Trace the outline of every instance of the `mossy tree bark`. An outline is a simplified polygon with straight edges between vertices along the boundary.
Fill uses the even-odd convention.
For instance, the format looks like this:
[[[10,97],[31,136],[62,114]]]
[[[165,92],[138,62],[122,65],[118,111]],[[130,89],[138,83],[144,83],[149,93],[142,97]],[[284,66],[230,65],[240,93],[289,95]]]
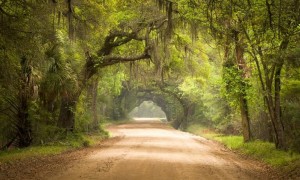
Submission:
[[[247,79],[247,66],[244,57],[244,47],[243,40],[240,35],[239,31],[234,31],[235,43],[235,55],[238,67],[238,68],[241,72],[240,73],[240,79],[241,79],[239,83],[240,85],[239,89],[240,88],[238,96],[239,99],[242,123],[242,130],[244,142],[250,142],[252,138],[250,126],[250,119],[248,105],[247,94],[246,89],[247,91],[246,77]]]

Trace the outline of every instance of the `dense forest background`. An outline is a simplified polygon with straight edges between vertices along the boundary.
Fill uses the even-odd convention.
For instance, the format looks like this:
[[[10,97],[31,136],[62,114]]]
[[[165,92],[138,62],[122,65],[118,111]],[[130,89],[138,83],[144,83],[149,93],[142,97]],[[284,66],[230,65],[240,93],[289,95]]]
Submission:
[[[257,139],[273,142],[280,149],[300,151],[300,0],[249,0],[245,1],[231,0],[109,0],[0,0],[0,143],[2,150],[12,146],[25,147],[35,144],[46,144],[64,137],[66,133],[80,132],[85,133],[102,131],[101,124],[106,120],[118,120],[128,118],[128,113],[145,101],[152,101],[160,107],[174,127],[184,130],[190,125],[196,123],[214,128],[225,134],[242,134],[245,142]]]

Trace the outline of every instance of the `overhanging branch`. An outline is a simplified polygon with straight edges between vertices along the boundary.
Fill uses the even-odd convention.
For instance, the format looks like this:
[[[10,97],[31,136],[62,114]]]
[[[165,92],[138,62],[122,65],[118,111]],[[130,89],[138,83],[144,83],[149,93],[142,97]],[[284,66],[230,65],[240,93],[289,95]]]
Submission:
[[[100,68],[108,66],[119,63],[123,63],[135,61],[145,59],[149,59],[150,57],[150,56],[147,52],[143,52],[145,53],[139,55],[133,56],[124,57],[118,56],[106,56],[102,59],[102,63],[101,61],[97,66],[97,67],[101,67]]]
[[[110,33],[105,39],[104,43],[102,47],[98,52],[98,56],[102,56],[109,55],[115,47],[117,47],[127,43],[131,41],[132,40],[140,40],[138,41],[145,40],[137,35],[139,33],[141,29],[137,29],[136,31],[130,33],[121,31],[117,31],[115,30],[110,32]]]
[[[168,20],[164,17],[160,17],[155,19],[154,19],[145,23],[138,23],[138,27],[134,29],[130,28],[131,30],[130,32],[126,31],[115,30],[111,30],[109,34],[105,39],[101,49],[100,48],[95,56],[91,56],[89,52],[86,52],[86,64],[82,74],[84,74],[83,80],[86,81],[96,73],[98,68],[101,68],[119,63],[123,63],[135,61],[145,59],[151,58],[150,53],[153,45],[149,41],[149,34],[153,31],[161,28]],[[126,56],[120,56],[112,55],[113,50],[117,47],[121,46],[133,40],[141,41],[145,41],[145,49],[143,53],[138,55]],[[83,86],[86,83],[82,83]]]

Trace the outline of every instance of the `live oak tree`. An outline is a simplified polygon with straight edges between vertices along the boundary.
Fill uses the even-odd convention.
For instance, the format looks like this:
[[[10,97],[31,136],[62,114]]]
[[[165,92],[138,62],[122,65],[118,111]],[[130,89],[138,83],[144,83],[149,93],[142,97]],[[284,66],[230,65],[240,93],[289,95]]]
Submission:
[[[266,0],[266,4],[254,3],[248,2],[247,7],[245,10],[245,14],[249,14],[253,18],[257,13],[261,12],[263,14],[255,18],[248,19],[245,15],[237,15],[239,21],[242,25],[242,32],[246,37],[250,54],[255,62],[263,93],[263,97],[267,108],[274,132],[274,138],[276,147],[280,149],[285,149],[286,147],[285,132],[282,120],[281,105],[281,72],[284,65],[287,60],[286,57],[286,53],[289,48],[294,48],[289,44],[293,44],[296,30],[299,23],[299,1],[288,2],[279,0],[270,2]]]
[[[152,44],[149,44],[149,34],[153,31],[159,28],[166,22],[165,18],[154,19],[147,22],[147,21],[140,24],[134,24],[135,28],[125,27],[129,29],[128,31],[118,30],[111,30],[108,36],[106,37],[102,46],[95,55],[92,55],[88,52],[86,52],[86,62],[83,69],[80,73],[79,77],[79,86],[77,91],[73,92],[67,97],[62,100],[59,119],[58,123],[60,127],[66,128],[72,130],[74,127],[74,114],[73,109],[75,109],[77,101],[82,91],[85,87],[87,82],[97,71],[97,69],[116,64],[120,63],[124,63],[143,59],[147,59],[151,57]],[[139,54],[135,55],[125,56],[113,55],[112,53],[115,48],[123,45],[133,40],[138,41],[144,42],[145,46],[143,50]]]
[[[111,30],[103,28],[104,23],[99,23],[93,15],[106,7],[113,6],[118,8],[119,4],[116,0],[110,4],[103,2],[96,3],[84,1],[70,1],[49,1],[39,4],[34,2],[14,1],[3,1],[1,5],[2,21],[5,21],[5,26],[0,27],[3,39],[3,49],[9,49],[8,45],[4,45],[10,34],[18,42],[24,44],[27,38],[35,37],[32,41],[37,40],[40,44],[34,43],[30,44],[45,48],[38,54],[32,51],[33,47],[27,45],[28,49],[20,47],[12,47],[23,51],[12,52],[21,62],[25,61],[26,68],[31,65],[27,61],[32,54],[35,59],[30,60],[34,65],[38,65],[41,61],[41,74],[40,78],[48,78],[43,80],[45,89],[41,97],[48,109],[52,111],[57,101],[61,103],[59,111],[58,126],[72,130],[74,127],[74,113],[77,101],[88,80],[101,68],[122,62],[127,62],[150,58],[151,44],[148,44],[149,38],[149,34],[153,31],[162,27],[167,20],[164,16],[153,16],[146,19],[142,15],[137,22],[131,21],[120,22],[118,19],[116,24],[113,19],[109,19],[106,23],[111,25]],[[138,53],[128,56],[116,55],[112,55],[115,48],[130,42],[134,40],[140,42],[144,48]],[[25,109],[19,109],[24,115],[25,124],[31,123],[28,117],[28,107],[30,103],[27,100],[19,106],[26,106]],[[91,33],[103,30],[107,36],[97,33],[92,36],[98,37],[102,45],[97,49],[92,46],[99,42],[91,41]],[[21,137],[27,137],[26,132],[30,132],[30,124],[25,132],[19,131]],[[47,54],[45,58],[50,60],[50,63],[43,63],[43,53]],[[38,22],[30,26],[23,26],[27,21]],[[55,85],[52,90],[48,91],[47,88],[51,88],[53,81]],[[30,138],[24,146],[28,146],[32,140]],[[30,76],[32,72],[24,72],[26,76]],[[87,9],[92,6],[96,10],[92,13],[93,9]],[[103,18],[109,17],[104,13],[102,13]],[[35,11],[38,7],[42,11]],[[30,98],[30,95],[26,95],[25,98]],[[15,106],[11,102],[10,106]],[[21,125],[17,121],[16,125]],[[124,22],[128,23],[125,27]],[[68,33],[68,39],[65,37]],[[44,69],[50,69],[45,72]],[[29,81],[28,77],[25,81]],[[22,123],[22,118],[19,117]],[[46,67],[50,64],[49,68]]]
[[[247,83],[249,76],[252,80],[251,71],[257,73],[257,78],[261,84],[262,93],[260,95],[263,99],[273,128],[274,140],[277,148],[286,149],[285,131],[284,124],[282,120],[281,95],[281,76],[284,66],[288,60],[287,52],[295,48],[295,42],[298,38],[299,14],[299,1],[286,1],[282,0],[274,1],[224,1],[220,2],[212,1],[188,1],[183,0],[171,3],[176,6],[171,10],[174,15],[179,15],[191,28],[191,33],[195,34],[208,31],[216,40],[223,52],[226,62],[223,70],[238,71],[232,74],[231,80],[224,80],[229,83],[235,82],[237,86],[230,90],[235,92],[239,100],[243,130],[244,140],[248,142],[251,138],[250,125],[250,117],[247,91],[251,88]],[[158,3],[167,6],[169,1],[162,1]]]
[[[272,128],[271,133],[277,148],[283,149],[295,147],[300,138],[298,129],[299,123],[297,110],[299,102],[297,98],[299,81],[299,29],[300,19],[299,0],[259,0],[249,1],[227,0],[222,1],[206,0],[180,0],[176,1],[164,0],[93,1],[85,0],[49,0],[41,1],[3,0],[0,4],[0,124],[1,144],[4,148],[14,145],[22,147],[45,140],[58,131],[56,126],[69,131],[90,129],[97,130],[100,118],[124,116],[135,106],[140,104],[143,100],[152,100],[165,111],[169,119],[174,121],[175,126],[183,129],[191,123],[202,122],[215,127],[235,125],[235,133],[239,133],[239,126],[233,123],[239,120],[245,143],[253,138],[261,138],[256,129],[259,123],[270,124]],[[261,129],[265,134],[269,134],[269,128]]]

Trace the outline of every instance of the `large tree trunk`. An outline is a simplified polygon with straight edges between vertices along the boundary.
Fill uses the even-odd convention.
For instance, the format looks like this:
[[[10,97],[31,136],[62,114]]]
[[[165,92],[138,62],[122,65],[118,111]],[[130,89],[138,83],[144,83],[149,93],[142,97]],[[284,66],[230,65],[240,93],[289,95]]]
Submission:
[[[70,40],[74,40],[74,35],[75,33],[73,19],[74,19],[73,17],[73,13],[72,0],[67,0],[68,10],[67,14],[68,20],[68,28],[69,38]]]
[[[243,136],[244,142],[248,142],[251,140],[252,136],[251,137],[250,123],[250,119],[248,107],[246,88],[247,88],[245,80],[247,75],[246,64],[244,57],[244,49],[242,40],[239,36],[239,32],[235,31],[235,53],[237,64],[240,71],[241,69],[241,75],[240,90],[239,96],[240,108],[241,112],[242,126]]]
[[[279,72],[279,76],[277,75],[275,75],[279,77],[275,77],[275,85],[274,83],[275,91],[275,102],[273,101],[272,90],[272,84],[267,84],[266,87],[266,95],[264,96],[266,104],[268,109],[269,115],[269,117],[271,121],[274,133],[274,139],[276,147],[276,148],[280,149],[284,149],[286,148],[284,136],[284,130],[283,126],[281,122],[281,117],[280,98],[280,71],[275,73],[278,74]]]
[[[281,103],[280,99],[281,83],[281,72],[284,62],[284,58],[280,57],[274,66],[273,70],[275,70],[274,77],[272,76],[270,78],[266,75],[266,82],[270,83],[266,83],[267,97],[265,97],[268,107],[270,118],[271,119],[274,131],[276,148],[281,149],[286,149],[286,144],[285,139],[284,128],[281,117]],[[289,41],[288,39],[285,39],[281,42],[280,47],[280,52],[284,52],[287,49]],[[274,78],[274,100],[273,102],[272,91],[272,80]],[[266,68],[263,69],[266,71]]]
[[[240,106],[242,122],[243,136],[244,142],[248,142],[250,141],[252,136],[251,135],[250,124],[250,120],[249,116],[248,107],[247,98],[246,100],[245,95],[241,95],[240,98]]]
[[[98,113],[97,109],[98,109],[97,103],[98,91],[98,79],[97,79],[93,81],[92,86],[92,106],[93,122],[93,129],[96,130],[99,128],[99,120]]]
[[[77,101],[79,97],[80,96],[76,96],[72,98],[67,97],[63,97],[61,101],[60,113],[59,116],[58,123],[58,127],[64,128],[68,130],[73,131],[75,127],[75,113]]]
[[[28,118],[28,98],[25,91],[27,90],[20,90],[22,91],[20,96],[20,102],[18,116],[17,132],[18,142],[18,146],[22,148],[23,147],[27,147],[31,144],[32,140],[32,129],[30,120]]]
[[[29,103],[32,96],[31,88],[33,84],[32,83],[32,76],[31,78],[32,69],[30,65],[30,63],[26,57],[23,57],[21,60],[22,73],[21,80],[21,85],[19,90],[18,97],[19,101],[16,107],[17,111],[17,124],[16,122],[17,132],[18,146],[22,148],[23,147],[27,147],[31,144],[32,140],[32,131],[31,122],[29,118],[29,112],[28,114],[29,108]]]
[[[128,113],[129,113],[126,107],[125,106],[126,100],[126,96],[129,94],[127,89],[126,88],[122,88],[122,90],[119,96],[115,97],[114,100],[112,119],[115,120],[124,120],[128,118]]]
[[[179,128],[183,130],[187,130],[186,129],[188,125],[188,121],[189,123],[190,118],[194,113],[195,108],[195,104],[190,102],[187,100],[183,100],[179,102],[181,103],[183,110],[183,116],[181,121],[180,122]]]
[[[286,144],[285,140],[284,127],[281,118],[281,104],[280,100],[281,82],[281,71],[284,63],[284,59],[280,58],[279,58],[277,62],[275,62],[273,70],[275,71],[274,76],[271,72],[271,76],[269,76],[267,67],[263,63],[264,67],[266,84],[266,91],[265,100],[267,103],[269,114],[272,124],[274,132],[274,139],[276,147],[276,148],[281,149],[286,149]],[[281,43],[279,51],[281,52],[285,51],[288,45],[289,41],[288,39],[284,39]],[[272,90],[272,81],[274,77],[274,100],[273,101]]]
[[[277,136],[276,147],[279,149],[285,149],[286,147],[285,137],[284,132],[284,128],[281,117],[281,105],[280,98],[281,84],[281,80],[280,75],[281,77],[281,71],[283,64],[284,63],[282,63],[277,66],[275,74],[275,80],[274,84],[275,94],[275,100],[274,105],[275,103],[274,112],[274,120],[277,131]]]
[[[280,99],[281,87],[281,71],[284,63],[284,59],[282,58],[283,57],[279,58],[277,63],[275,67],[274,88],[274,96],[275,94],[274,101],[274,123],[277,130],[277,138],[275,142],[276,148],[281,149],[285,149],[287,148],[285,140],[284,126],[282,121],[281,114],[281,103]],[[280,52],[284,52],[287,48],[289,43],[289,38],[288,40],[287,38],[283,40],[280,45]]]
[[[281,70],[284,63],[283,57],[281,57],[286,50],[288,46],[289,42],[289,36],[286,36],[282,41],[280,45],[279,52],[280,53],[276,52],[276,55],[279,55],[279,59],[277,59],[277,62],[273,62],[271,69],[269,67],[270,65],[268,60],[266,60],[261,47],[256,49],[254,44],[250,38],[249,34],[247,32],[245,27],[242,28],[252,48],[253,54],[255,54],[254,59],[258,72],[259,79],[262,87],[264,100],[267,107],[270,118],[274,132],[274,139],[276,148],[281,149],[285,149],[286,147],[284,136],[284,129],[283,124],[281,121],[280,97],[280,82]],[[275,83],[274,88],[275,92],[274,96],[275,103],[273,102],[273,98],[272,94],[273,90],[272,85],[274,77],[275,79]],[[263,71],[261,70],[261,64]],[[275,70],[276,73],[272,72]],[[263,76],[264,73],[264,78]],[[275,77],[274,76],[275,73]]]
[[[275,106],[273,100],[272,93],[271,95],[272,89],[271,91],[272,87],[270,84],[266,86],[267,95],[265,95],[265,99],[269,114],[269,117],[271,121],[274,133],[274,141],[277,149],[278,147],[279,149],[279,144],[282,144],[278,141],[283,138],[279,137],[281,136],[281,133],[278,132],[278,124],[276,120],[275,113]]]
[[[106,37],[102,48],[98,51],[97,56],[103,59],[101,61],[97,61],[93,55],[92,57],[88,51],[86,53],[86,63],[79,76],[79,89],[74,94],[76,95],[71,98],[62,97],[62,99],[59,118],[58,122],[58,126],[64,128],[68,129],[72,131],[74,129],[75,117],[74,113],[76,108],[76,104],[79,97],[83,89],[86,88],[86,82],[97,73],[97,70],[105,67],[113,65],[119,63],[131,62],[144,59],[150,59],[149,51],[149,47],[145,47],[144,52],[138,55],[134,56],[124,56],[126,57],[118,56],[109,56],[113,50],[113,49],[117,47],[125,44],[133,40],[140,40],[140,38],[136,38],[140,31],[140,29],[135,32],[131,32],[129,33],[125,32],[113,31]],[[72,21],[73,17],[72,0],[68,0],[68,13],[69,21],[70,39],[72,39],[74,32],[70,31],[73,29]],[[120,115],[124,117],[126,115],[122,114]],[[116,38],[118,41],[116,42]]]

